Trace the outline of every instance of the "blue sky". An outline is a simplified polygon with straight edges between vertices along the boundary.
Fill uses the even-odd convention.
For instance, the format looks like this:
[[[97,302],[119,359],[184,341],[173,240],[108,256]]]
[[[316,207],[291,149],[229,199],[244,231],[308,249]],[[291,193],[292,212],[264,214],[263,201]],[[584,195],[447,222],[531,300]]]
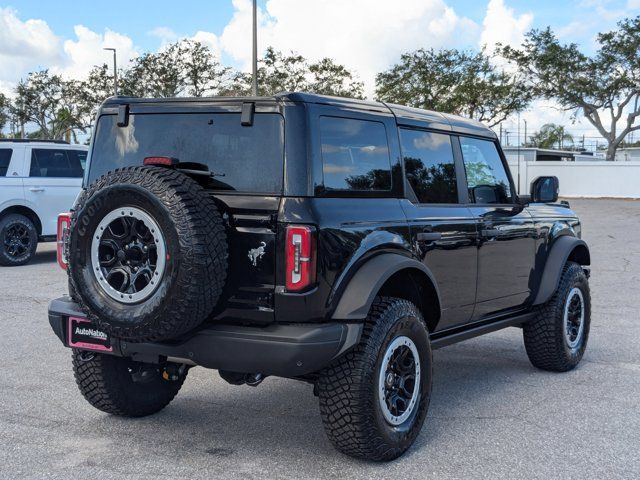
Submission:
[[[149,1],[116,0],[89,2],[78,9],[78,1],[68,0],[43,1],[39,0],[16,0],[12,2],[0,2],[0,7],[9,7],[19,12],[21,18],[26,19],[35,18],[44,19],[57,34],[67,38],[74,36],[73,27],[78,24],[82,24],[94,31],[102,31],[105,27],[131,36],[139,46],[146,50],[155,50],[158,46],[158,39],[148,33],[159,27],[167,27],[184,35],[200,30],[220,33],[232,18],[234,10],[231,0],[183,0],[179,2],[163,0]],[[523,0],[507,0],[506,4],[517,12],[530,12],[534,14],[535,26],[542,27],[548,25],[560,28],[574,21],[590,21],[584,16],[597,15],[597,9],[593,6],[600,4],[609,11],[634,11],[626,8],[628,1],[592,1],[572,0],[566,1],[538,0],[534,2]],[[481,24],[486,13],[488,1],[478,0],[451,0],[446,3],[459,13]],[[267,0],[261,0],[257,3],[264,9]],[[604,25],[611,23],[604,21]]]
[[[259,48],[263,50],[270,45],[282,51],[295,51],[313,60],[328,56],[345,65],[364,81],[366,94],[373,96],[375,74],[393,64],[402,53],[420,48],[479,48],[485,44],[490,52],[497,43],[519,45],[528,29],[550,26],[564,42],[575,42],[587,53],[594,51],[596,32],[611,30],[620,19],[640,15],[640,0],[371,0],[259,0]],[[117,47],[120,66],[146,51],[156,51],[168,43],[183,38],[193,38],[209,46],[224,64],[248,71],[251,52],[249,33],[251,24],[251,0],[127,0],[81,2],[77,0],[0,0],[0,92],[11,95],[17,82],[31,71],[45,69],[69,77],[81,78],[94,65],[110,62],[110,56],[102,47]],[[535,105],[528,120],[532,128],[544,121],[570,122],[569,117],[551,106]],[[588,130],[578,123],[572,128]]]
[[[158,27],[163,26],[186,34],[200,30],[220,32],[231,19],[233,12],[232,1],[220,0],[209,1],[205,0],[156,1],[155,2],[130,0],[89,1],[78,8],[80,2],[71,0],[16,0],[12,2],[0,2],[0,6],[10,7],[18,11],[22,19],[35,18],[44,19],[57,34],[67,38],[73,37],[73,27],[78,24],[82,24],[94,31],[102,31],[106,28],[128,35],[135,39],[136,44],[147,50],[155,50],[158,46],[158,40],[147,33]]]

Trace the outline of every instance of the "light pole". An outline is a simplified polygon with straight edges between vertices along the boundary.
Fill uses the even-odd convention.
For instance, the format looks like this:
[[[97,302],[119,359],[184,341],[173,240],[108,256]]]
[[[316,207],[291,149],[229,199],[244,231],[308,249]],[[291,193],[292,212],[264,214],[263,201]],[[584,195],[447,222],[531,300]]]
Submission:
[[[517,115],[518,125],[518,130],[517,135],[518,139],[517,158],[518,159],[517,174],[518,179],[517,190],[518,196],[520,193],[521,187],[520,164],[520,154],[521,144],[520,127],[521,121],[520,114],[519,110]]]
[[[252,96],[258,96],[257,71],[257,0],[253,0],[253,21],[252,32],[253,36],[252,43]]]
[[[118,89],[117,68],[117,56],[116,49],[114,48],[103,48],[103,50],[110,51],[114,52],[113,53],[113,65],[114,87],[114,93],[116,97],[118,94]]]

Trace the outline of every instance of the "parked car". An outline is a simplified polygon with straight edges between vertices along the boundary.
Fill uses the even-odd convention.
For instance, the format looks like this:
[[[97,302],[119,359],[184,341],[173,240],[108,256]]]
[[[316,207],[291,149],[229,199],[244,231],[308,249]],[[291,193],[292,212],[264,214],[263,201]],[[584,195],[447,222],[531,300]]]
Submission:
[[[343,453],[371,460],[391,460],[403,454],[415,440],[426,417],[432,387],[432,350],[506,327],[522,328],[526,351],[533,365],[546,371],[567,371],[579,364],[586,347],[590,326],[589,249],[581,237],[581,223],[566,203],[559,203],[556,177],[537,178],[528,197],[517,195],[496,135],[482,124],[450,115],[382,103],[295,93],[258,98],[140,99],[118,97],[108,100],[99,112],[84,188],[71,214],[60,216],[61,262],[68,270],[70,295],[50,302],[49,324],[65,346],[73,348],[73,368],[79,389],[91,405],[110,414],[133,417],[154,414],[170,403],[195,365],[216,370],[230,384],[255,386],[270,374],[312,383],[328,438]]]
[[[55,240],[58,214],[69,210],[81,188],[84,167],[87,155],[87,146],[71,145],[63,141],[24,140],[16,139],[0,139],[0,265],[9,266],[25,265],[33,258],[39,241],[48,241]]]

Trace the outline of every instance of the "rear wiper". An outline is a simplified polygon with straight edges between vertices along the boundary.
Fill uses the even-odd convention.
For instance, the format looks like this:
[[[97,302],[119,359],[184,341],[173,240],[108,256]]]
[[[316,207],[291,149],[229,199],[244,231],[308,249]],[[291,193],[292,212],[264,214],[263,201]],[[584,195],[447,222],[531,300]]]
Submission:
[[[183,172],[195,175],[207,176],[212,178],[215,177],[223,177],[227,175],[224,173],[218,173],[210,171],[207,165],[202,163],[196,162],[178,162],[175,168]]]

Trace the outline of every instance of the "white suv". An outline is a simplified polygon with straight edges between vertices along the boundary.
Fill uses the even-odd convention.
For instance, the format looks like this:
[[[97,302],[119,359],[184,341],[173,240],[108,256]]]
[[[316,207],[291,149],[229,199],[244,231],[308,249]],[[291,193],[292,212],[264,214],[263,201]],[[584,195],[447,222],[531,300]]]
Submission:
[[[87,147],[79,145],[71,145],[62,141],[13,140],[0,140],[0,265],[13,266],[26,264],[34,256],[38,241],[55,240],[58,214],[70,210],[80,189],[87,155]]]

